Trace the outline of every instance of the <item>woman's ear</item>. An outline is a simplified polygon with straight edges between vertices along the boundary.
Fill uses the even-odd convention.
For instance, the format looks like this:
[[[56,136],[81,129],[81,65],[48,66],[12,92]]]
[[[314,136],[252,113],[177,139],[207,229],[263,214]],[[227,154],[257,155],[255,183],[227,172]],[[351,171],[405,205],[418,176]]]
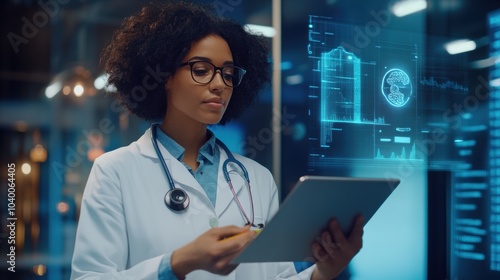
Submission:
[[[170,92],[171,85],[172,75],[170,74],[169,73],[165,80],[165,90],[167,93]]]

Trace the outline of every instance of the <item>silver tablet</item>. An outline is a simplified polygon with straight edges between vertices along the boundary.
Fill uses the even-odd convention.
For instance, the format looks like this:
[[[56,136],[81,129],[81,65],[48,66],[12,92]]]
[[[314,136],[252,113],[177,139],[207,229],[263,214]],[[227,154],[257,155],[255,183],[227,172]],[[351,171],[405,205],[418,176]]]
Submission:
[[[330,219],[335,217],[346,235],[350,230],[354,217],[358,214],[363,214],[365,225],[400,183],[400,179],[362,178],[319,176],[303,176],[298,181],[281,205],[276,215],[270,220],[262,231],[248,247],[238,256],[234,259],[232,263],[261,262],[301,261],[313,261],[313,255],[311,248],[311,244],[327,226]]]

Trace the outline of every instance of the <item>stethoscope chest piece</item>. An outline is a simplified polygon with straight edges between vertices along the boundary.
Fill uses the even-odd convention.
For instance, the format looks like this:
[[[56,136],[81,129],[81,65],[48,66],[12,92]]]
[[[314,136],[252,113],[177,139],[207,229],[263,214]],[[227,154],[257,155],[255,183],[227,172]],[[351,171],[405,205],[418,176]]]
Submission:
[[[242,163],[235,158],[227,147],[220,140],[216,139],[216,143],[224,150],[228,158],[223,162],[222,171],[237,204],[247,223],[255,227],[262,228],[265,226],[262,224],[254,225],[254,213],[253,202],[248,172]],[[157,154],[169,183],[170,189],[165,195],[164,200],[167,207],[173,211],[180,212],[186,210],[190,202],[188,195],[183,189],[176,188],[169,170],[158,146],[157,139],[157,133],[156,131],[159,124],[152,124],[151,129],[151,138],[153,146]],[[251,211],[252,215],[249,217],[245,212],[234,189],[229,175],[228,168],[229,163],[233,163],[240,167],[247,185],[250,201]]]
[[[170,209],[177,212],[185,210],[189,205],[189,201],[190,203],[189,197],[185,191],[181,189],[177,188],[176,188],[169,190],[166,194],[164,199],[167,206]]]

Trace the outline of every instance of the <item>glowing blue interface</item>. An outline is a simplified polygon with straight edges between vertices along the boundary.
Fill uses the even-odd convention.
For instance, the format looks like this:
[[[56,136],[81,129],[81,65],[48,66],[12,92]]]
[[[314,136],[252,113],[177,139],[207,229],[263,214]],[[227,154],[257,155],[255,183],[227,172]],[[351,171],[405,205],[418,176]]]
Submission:
[[[450,103],[449,108],[444,115],[455,133],[453,138],[458,157],[454,169],[450,196],[451,200],[451,219],[450,256],[451,278],[464,277],[462,278],[498,279],[500,268],[500,86],[500,67],[497,62],[490,67],[489,74],[472,77],[470,89],[465,96]],[[500,11],[489,15],[488,22],[490,33],[490,57],[498,57],[500,53]],[[457,88],[454,92],[460,92],[463,88]]]
[[[488,73],[473,72],[466,54],[452,56],[435,47],[443,45],[450,39],[398,30],[396,26],[377,24],[371,21],[362,25],[337,22],[333,18],[313,15],[308,18],[307,56],[309,64],[308,113],[309,117],[308,138],[308,171],[312,173],[347,176],[378,176],[388,172],[403,180],[404,194],[394,200],[403,204],[391,205],[393,210],[413,214],[410,234],[421,232],[412,238],[421,243],[411,248],[412,252],[426,245],[421,238],[426,235],[426,191],[445,186],[432,182],[423,182],[427,169],[450,172],[446,201],[441,202],[446,210],[446,232],[450,279],[496,279],[500,270],[500,62],[491,66]],[[490,29],[490,57],[500,57],[500,11],[489,14],[488,22]],[[365,269],[377,257],[358,259]],[[418,275],[417,271],[398,273],[405,276]],[[390,220],[389,216],[398,214],[390,210],[388,215],[378,217]],[[405,203],[418,202],[410,208],[405,208]],[[415,266],[415,258],[407,261]],[[402,237],[399,244],[408,244]],[[425,249],[416,255],[425,256]],[[373,252],[365,249],[365,256]],[[382,249],[374,251],[379,256]],[[428,225],[434,229],[440,225]],[[378,229],[369,233],[373,236]],[[374,267],[373,271],[383,271]]]
[[[490,268],[496,271],[500,271],[500,64],[496,63],[491,67],[490,74],[490,81],[491,86],[489,108],[490,142],[489,165],[491,199],[490,202],[490,221],[491,237],[490,252],[491,261]],[[489,15],[490,37],[490,57],[500,57],[500,10]]]
[[[412,33],[390,30],[369,28],[365,29],[351,25],[340,24],[327,17],[309,16],[309,39],[307,51],[312,70],[309,89],[310,109],[309,113],[312,120],[317,119],[318,123],[311,126],[313,132],[310,138],[310,167],[320,166],[338,158],[361,159],[370,159],[417,160],[423,158],[417,154],[415,144],[418,128],[417,118],[420,59],[421,37]]]
[[[353,262],[353,273],[360,279],[423,279],[426,249],[424,236],[426,228],[425,187],[425,154],[419,152],[418,141],[421,134],[419,122],[419,93],[422,63],[420,52],[422,47],[422,34],[388,28],[383,22],[368,21],[361,25],[340,23],[328,17],[308,16],[308,40],[306,49],[309,66],[308,91],[308,172],[312,174],[360,177],[394,177],[404,179],[398,190],[383,207],[366,228],[366,246]],[[385,265],[392,262],[399,263],[398,269]],[[394,244],[390,252],[385,248],[388,243]],[[392,234],[387,233],[387,227],[392,228]],[[402,164],[406,164],[406,168],[400,168]]]

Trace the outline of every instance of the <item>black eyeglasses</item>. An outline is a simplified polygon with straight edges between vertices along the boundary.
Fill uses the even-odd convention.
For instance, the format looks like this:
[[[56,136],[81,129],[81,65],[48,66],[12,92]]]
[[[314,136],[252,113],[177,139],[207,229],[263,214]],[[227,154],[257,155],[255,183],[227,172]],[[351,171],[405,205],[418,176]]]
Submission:
[[[192,79],[196,82],[200,84],[207,84],[211,82],[215,76],[218,70],[219,70],[223,79],[224,84],[229,87],[234,87],[239,86],[241,82],[243,77],[246,72],[243,68],[231,65],[229,66],[217,67],[213,64],[207,61],[191,61],[180,64],[180,67],[188,65],[190,66]]]

